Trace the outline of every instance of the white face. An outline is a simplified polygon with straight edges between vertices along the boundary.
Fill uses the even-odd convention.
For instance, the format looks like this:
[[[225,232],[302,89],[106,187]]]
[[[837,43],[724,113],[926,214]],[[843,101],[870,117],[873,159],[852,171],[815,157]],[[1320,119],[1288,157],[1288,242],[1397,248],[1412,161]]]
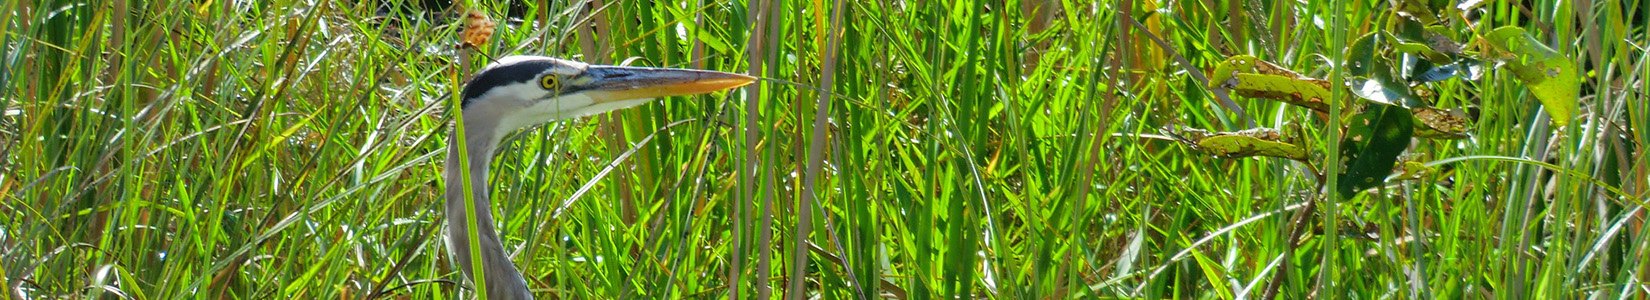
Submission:
[[[466,99],[463,112],[466,123],[493,125],[498,136],[519,129],[541,123],[596,114],[645,104],[658,97],[699,94],[741,86],[752,82],[756,78],[721,72],[678,69],[605,66],[594,66],[582,63],[538,56],[510,56],[502,58],[483,69],[464,91]]]
[[[479,105],[466,106],[465,117],[494,118],[498,123],[496,129],[499,136],[512,131],[541,123],[590,115],[641,105],[653,100],[648,98],[600,102],[585,93],[571,93],[556,95],[550,88],[565,87],[570,84],[586,84],[589,78],[575,78],[590,66],[584,63],[537,56],[507,56],[487,66],[483,70],[535,60],[550,60],[557,63],[536,75],[533,80],[495,87],[476,99]],[[555,83],[547,84],[543,76],[556,76]]]
[[[527,99],[523,102],[522,109],[502,114],[499,127],[500,133],[505,133],[530,126],[546,122],[587,116],[640,105],[655,99],[649,98],[604,102],[599,103],[587,94],[577,93],[539,99]],[[548,92],[543,94],[548,97]]]

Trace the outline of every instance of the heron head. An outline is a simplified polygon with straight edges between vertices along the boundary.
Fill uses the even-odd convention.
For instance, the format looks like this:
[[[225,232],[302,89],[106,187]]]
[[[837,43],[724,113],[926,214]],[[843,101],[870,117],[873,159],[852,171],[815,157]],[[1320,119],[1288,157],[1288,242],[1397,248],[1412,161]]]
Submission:
[[[497,131],[507,132],[540,123],[601,113],[640,105],[659,97],[701,94],[748,85],[756,78],[738,74],[701,70],[593,65],[572,61],[540,56],[509,56],[500,59],[484,68],[473,77],[463,91],[462,110],[467,121],[475,118],[495,122]]]

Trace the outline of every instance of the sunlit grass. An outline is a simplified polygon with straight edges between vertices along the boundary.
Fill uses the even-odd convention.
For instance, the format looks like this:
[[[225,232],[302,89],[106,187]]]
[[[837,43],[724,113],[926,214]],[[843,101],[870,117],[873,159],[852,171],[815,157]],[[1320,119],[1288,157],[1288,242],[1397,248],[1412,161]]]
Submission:
[[[830,299],[1319,298],[1644,298],[1650,235],[1643,227],[1650,170],[1646,92],[1649,5],[1631,1],[1486,5],[1485,26],[1522,25],[1585,68],[1580,115],[1566,127],[1552,127],[1538,102],[1508,73],[1438,84],[1439,106],[1468,108],[1476,117],[1469,140],[1419,140],[1409,151],[1446,172],[1343,199],[1332,215],[1323,204],[1322,180],[1299,163],[1277,159],[1220,159],[1153,136],[1175,126],[1226,130],[1304,123],[1314,153],[1329,152],[1331,135],[1304,110],[1261,99],[1232,98],[1248,115],[1220,108],[1220,99],[1198,75],[1230,55],[1252,54],[1310,76],[1329,79],[1336,36],[1355,38],[1377,28],[1389,1],[1347,0],[1346,28],[1329,28],[1328,14],[1343,12],[1326,1],[1032,2],[712,1],[696,2],[606,1],[602,6],[482,3],[487,15],[503,19],[491,46],[458,50],[456,11],[381,9],[370,3],[278,0],[146,3],[42,0],[0,2],[0,213],[0,265],[9,298],[258,299],[442,299],[471,296],[441,240],[441,177],[454,91],[488,57],[534,53],[600,63],[711,69],[761,76],[762,83],[727,93],[667,99],[637,108],[518,131],[501,148],[491,181],[505,241],[539,298],[746,299],[792,295]],[[1464,40],[1472,28],[1454,23]]]

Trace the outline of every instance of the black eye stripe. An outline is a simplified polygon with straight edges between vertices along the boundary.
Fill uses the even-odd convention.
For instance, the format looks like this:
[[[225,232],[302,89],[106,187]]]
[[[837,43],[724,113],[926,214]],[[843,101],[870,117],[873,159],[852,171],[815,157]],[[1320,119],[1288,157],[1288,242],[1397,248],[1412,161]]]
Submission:
[[[478,74],[467,83],[464,89],[462,106],[467,106],[473,101],[494,88],[511,84],[529,82],[540,78],[539,74],[545,70],[557,66],[557,63],[551,60],[530,60],[499,66],[485,70]]]

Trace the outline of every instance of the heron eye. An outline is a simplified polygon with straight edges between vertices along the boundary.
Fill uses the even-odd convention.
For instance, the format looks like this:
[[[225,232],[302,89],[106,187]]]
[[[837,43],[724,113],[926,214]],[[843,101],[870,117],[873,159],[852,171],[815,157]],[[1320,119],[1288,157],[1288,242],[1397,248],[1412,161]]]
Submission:
[[[555,75],[551,74],[546,74],[541,79],[541,87],[547,90],[555,91],[560,89],[560,84],[559,77]]]

